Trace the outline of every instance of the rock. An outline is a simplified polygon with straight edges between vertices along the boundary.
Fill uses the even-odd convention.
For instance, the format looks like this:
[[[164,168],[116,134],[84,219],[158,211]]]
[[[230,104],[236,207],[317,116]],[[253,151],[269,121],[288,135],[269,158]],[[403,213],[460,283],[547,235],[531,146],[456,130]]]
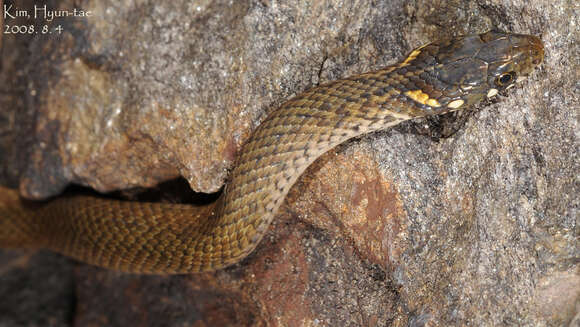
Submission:
[[[18,186],[24,197],[39,199],[57,195],[70,183],[85,185],[102,192],[154,185],[182,175],[195,192],[215,192],[221,188],[240,146],[269,111],[289,97],[319,83],[394,63],[412,48],[442,36],[481,32],[493,27],[542,37],[547,51],[545,62],[527,81],[465,118],[465,122],[452,137],[435,139],[413,131],[434,123],[429,119],[351,141],[321,157],[295,185],[262,243],[252,255],[237,265],[215,273],[171,277],[129,275],[76,264],[55,254],[1,251],[0,257],[0,297],[23,299],[0,306],[0,325],[220,325],[422,326],[449,325],[568,325],[577,316],[580,287],[578,280],[578,153],[577,118],[579,93],[578,11],[570,2],[524,1],[335,1],[331,2],[277,1],[119,2],[86,0],[80,7],[93,13],[91,18],[56,18],[49,27],[62,26],[62,32],[48,35],[3,35],[0,80],[0,178],[4,184]],[[78,1],[48,1],[47,7],[68,10]],[[32,316],[23,308],[53,307]],[[31,9],[24,1],[13,1],[15,7]],[[18,18],[5,24],[31,24]],[[37,30],[48,22],[35,19]],[[169,187],[184,188],[178,181]],[[161,194],[173,193],[160,186]]]

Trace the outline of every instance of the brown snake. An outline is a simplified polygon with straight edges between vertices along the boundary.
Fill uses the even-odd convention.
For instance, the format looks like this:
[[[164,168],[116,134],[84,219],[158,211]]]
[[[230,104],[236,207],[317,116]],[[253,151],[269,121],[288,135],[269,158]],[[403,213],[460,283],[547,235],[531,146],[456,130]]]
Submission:
[[[350,138],[396,125],[405,120],[464,109],[513,85],[520,77],[529,74],[543,59],[543,44],[535,36],[488,32],[429,44],[413,51],[401,62],[383,69],[331,82],[311,89],[290,100],[274,111],[259,125],[243,148],[222,195],[214,204],[203,207],[175,204],[130,202],[79,196],[58,198],[43,204],[33,205],[20,200],[16,191],[0,187],[0,246],[7,247],[47,248],[95,265],[125,271],[147,273],[187,273],[219,269],[237,262],[250,254],[260,241],[289,190],[306,168],[322,154]]]

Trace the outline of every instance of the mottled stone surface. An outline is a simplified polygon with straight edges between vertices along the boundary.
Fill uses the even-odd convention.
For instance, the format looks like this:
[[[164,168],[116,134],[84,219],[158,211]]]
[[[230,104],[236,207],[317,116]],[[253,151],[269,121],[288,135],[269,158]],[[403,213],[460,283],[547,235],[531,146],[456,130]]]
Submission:
[[[221,187],[238,149],[269,110],[314,84],[390,64],[414,47],[441,36],[485,31],[492,27],[541,36],[547,49],[545,63],[529,80],[465,118],[457,133],[448,138],[431,139],[439,120],[426,120],[353,140],[326,154],[310,167],[291,192],[266,237],[251,256],[239,264],[216,273],[172,277],[127,275],[86,266],[47,252],[0,251],[0,299],[0,326],[411,326],[469,325],[566,326],[580,322],[580,260],[578,216],[580,181],[578,108],[580,101],[580,9],[571,1],[341,1],[175,1],[169,2],[47,1],[50,8],[93,10],[92,19],[56,19],[51,26],[63,25],[61,35],[3,35],[0,79],[0,178],[3,184],[18,186],[25,197],[40,198],[55,195],[71,182],[103,191],[150,186],[181,175],[188,181],[158,188],[157,198],[183,200],[188,184],[194,191],[213,192]],[[33,1],[17,1],[16,6],[29,9]],[[22,18],[11,23],[30,24]]]

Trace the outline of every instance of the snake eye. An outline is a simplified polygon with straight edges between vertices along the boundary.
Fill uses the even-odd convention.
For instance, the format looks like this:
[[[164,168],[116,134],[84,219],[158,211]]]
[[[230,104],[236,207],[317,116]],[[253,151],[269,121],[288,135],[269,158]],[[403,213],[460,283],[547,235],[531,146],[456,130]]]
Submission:
[[[506,86],[512,83],[515,79],[515,73],[513,72],[509,72],[501,75],[496,79],[496,84],[499,86]]]

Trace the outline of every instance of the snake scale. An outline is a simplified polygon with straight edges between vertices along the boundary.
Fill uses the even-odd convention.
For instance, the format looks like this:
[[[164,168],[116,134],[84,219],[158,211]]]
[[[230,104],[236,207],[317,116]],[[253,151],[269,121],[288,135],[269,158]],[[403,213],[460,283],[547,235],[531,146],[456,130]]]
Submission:
[[[490,31],[485,33],[434,42],[412,51],[403,61],[376,71],[353,76],[315,87],[291,99],[269,114],[253,133],[242,149],[221,197],[213,204],[201,207],[178,204],[130,202],[84,196],[62,197],[40,204],[21,200],[16,190],[0,187],[0,246],[12,248],[47,248],[88,263],[116,270],[144,273],[187,273],[215,270],[236,263],[251,253],[262,238],[279,207],[292,186],[307,167],[322,154],[350,138],[396,125],[406,120],[464,109],[511,86],[542,62],[544,53],[542,42],[535,36]]]

